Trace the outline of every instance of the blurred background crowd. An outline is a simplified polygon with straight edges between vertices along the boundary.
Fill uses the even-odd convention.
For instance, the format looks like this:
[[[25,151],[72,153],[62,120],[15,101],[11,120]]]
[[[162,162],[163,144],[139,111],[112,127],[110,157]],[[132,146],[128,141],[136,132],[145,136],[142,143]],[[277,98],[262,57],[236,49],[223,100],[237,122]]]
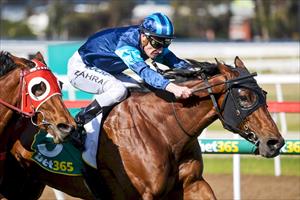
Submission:
[[[239,41],[272,41],[277,40],[296,41],[300,40],[300,0],[294,0],[185,0],[0,0],[1,4],[0,11],[0,33],[1,39],[15,39],[48,40],[75,40],[82,39],[99,30],[104,28],[118,26],[124,26],[134,24],[139,24],[143,18],[154,11],[158,12],[162,12],[169,16],[173,21],[177,38],[194,39],[206,41],[222,41],[226,40]]]

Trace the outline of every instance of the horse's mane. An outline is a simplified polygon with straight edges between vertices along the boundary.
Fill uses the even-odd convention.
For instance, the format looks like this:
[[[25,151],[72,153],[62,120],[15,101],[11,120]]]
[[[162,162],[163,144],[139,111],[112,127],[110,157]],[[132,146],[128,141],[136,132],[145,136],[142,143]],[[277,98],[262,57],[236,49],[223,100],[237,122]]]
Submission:
[[[10,71],[16,68],[17,66],[11,57],[11,54],[10,53],[5,51],[1,51],[0,54],[0,77],[6,74]]]
[[[204,62],[199,62],[195,60],[191,59],[188,59],[188,60],[192,67],[193,69],[194,67],[195,71],[200,71],[200,73],[204,73],[206,76],[210,77],[215,75],[220,74],[220,72],[216,63]]]
[[[189,66],[187,69],[176,68],[163,71],[161,71],[161,73],[165,78],[170,79],[177,83],[184,82],[189,80],[198,79],[204,75],[208,78],[218,74],[220,74],[217,64],[208,62],[199,62],[188,58]]]

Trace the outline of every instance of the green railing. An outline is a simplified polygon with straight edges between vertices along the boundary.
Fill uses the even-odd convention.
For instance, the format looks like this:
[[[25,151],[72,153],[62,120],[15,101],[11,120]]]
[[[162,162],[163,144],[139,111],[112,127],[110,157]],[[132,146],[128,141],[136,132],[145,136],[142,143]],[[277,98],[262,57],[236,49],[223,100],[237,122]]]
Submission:
[[[201,149],[203,153],[214,154],[253,154],[256,148],[253,144],[245,140],[233,139],[198,139]],[[285,140],[285,144],[284,146],[281,150],[281,154],[300,155],[300,140]]]

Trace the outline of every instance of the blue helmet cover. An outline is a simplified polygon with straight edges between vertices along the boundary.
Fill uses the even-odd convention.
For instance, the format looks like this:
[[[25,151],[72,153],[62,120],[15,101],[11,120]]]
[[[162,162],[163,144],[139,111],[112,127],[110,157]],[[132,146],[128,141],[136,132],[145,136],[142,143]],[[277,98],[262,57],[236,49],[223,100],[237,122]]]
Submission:
[[[142,23],[141,26],[142,31],[151,35],[164,38],[174,38],[174,29],[173,25],[171,21],[166,15],[159,13],[154,13],[145,18]]]

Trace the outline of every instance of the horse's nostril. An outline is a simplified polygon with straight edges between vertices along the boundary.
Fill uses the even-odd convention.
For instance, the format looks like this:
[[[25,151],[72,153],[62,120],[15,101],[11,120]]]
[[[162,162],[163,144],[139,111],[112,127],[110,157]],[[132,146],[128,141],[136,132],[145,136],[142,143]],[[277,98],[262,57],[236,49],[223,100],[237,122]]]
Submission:
[[[70,133],[74,128],[73,126],[67,124],[61,123],[60,122],[57,126],[57,128],[61,131],[66,133]]]
[[[271,149],[276,149],[280,148],[281,144],[280,146],[280,141],[277,139],[271,139],[267,141],[267,146]]]

